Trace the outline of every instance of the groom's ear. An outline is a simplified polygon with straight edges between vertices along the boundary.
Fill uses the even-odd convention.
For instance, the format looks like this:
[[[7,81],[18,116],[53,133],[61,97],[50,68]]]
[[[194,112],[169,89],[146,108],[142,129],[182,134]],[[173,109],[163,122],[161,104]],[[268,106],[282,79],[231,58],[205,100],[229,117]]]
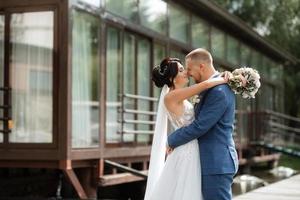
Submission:
[[[205,67],[205,65],[201,63],[198,64],[200,65],[198,65],[201,70]]]

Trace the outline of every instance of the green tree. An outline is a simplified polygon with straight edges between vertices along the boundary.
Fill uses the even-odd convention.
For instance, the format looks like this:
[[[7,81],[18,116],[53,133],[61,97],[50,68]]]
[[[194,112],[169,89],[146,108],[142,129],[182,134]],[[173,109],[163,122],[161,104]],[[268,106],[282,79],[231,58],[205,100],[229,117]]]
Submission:
[[[239,17],[269,41],[277,46],[277,47],[289,52],[300,60],[300,0],[212,0],[216,3],[220,5],[231,13]],[[291,115],[300,117],[300,67],[298,62],[298,65],[285,68],[285,97],[286,95],[285,104],[286,112]]]

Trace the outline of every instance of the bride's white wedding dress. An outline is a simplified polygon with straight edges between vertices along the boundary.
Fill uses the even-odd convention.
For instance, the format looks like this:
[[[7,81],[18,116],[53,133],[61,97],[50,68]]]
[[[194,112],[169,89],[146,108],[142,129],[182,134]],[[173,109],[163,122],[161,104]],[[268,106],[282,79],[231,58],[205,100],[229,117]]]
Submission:
[[[154,186],[152,191],[147,199],[152,200],[202,200],[201,185],[201,170],[200,157],[198,143],[197,139],[192,141],[178,147],[168,156],[166,160],[162,171]],[[189,125],[194,119],[194,110],[193,106],[189,101],[185,100],[183,106],[184,104],[184,111],[181,117],[176,117],[173,113],[167,112],[168,118],[175,129],[185,126]]]

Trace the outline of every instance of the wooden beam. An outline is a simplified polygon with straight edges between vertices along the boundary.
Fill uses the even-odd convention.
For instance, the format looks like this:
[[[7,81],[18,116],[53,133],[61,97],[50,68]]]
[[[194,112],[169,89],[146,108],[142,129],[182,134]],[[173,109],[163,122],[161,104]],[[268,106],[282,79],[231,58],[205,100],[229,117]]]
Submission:
[[[111,167],[116,168],[124,172],[128,172],[136,176],[142,177],[142,178],[146,179],[147,177],[148,176],[144,173],[138,170],[136,170],[132,168],[122,165],[118,163],[107,160],[103,161],[106,162],[104,163]]]
[[[58,164],[59,165],[57,161],[39,161],[29,160],[25,161],[15,160],[1,160],[0,163],[0,168],[43,168],[54,169],[58,168]]]
[[[59,168],[63,170],[73,169],[72,168],[72,161],[70,160],[60,160],[59,163]]]
[[[76,192],[80,199],[88,199],[87,195],[84,190],[77,177],[74,171],[72,170],[74,169],[64,169],[63,171],[65,175],[68,179],[75,189]]]
[[[150,156],[151,148],[151,146],[147,146],[143,147],[129,147],[111,148],[105,148],[103,154],[103,158],[115,158],[128,157],[145,156]]]
[[[252,161],[255,163],[266,162],[268,161],[279,160],[280,156],[280,154],[276,153],[278,154],[273,154],[261,156],[256,156],[252,158]]]
[[[88,167],[90,168],[82,168],[76,169],[76,172],[78,179],[80,182],[82,186],[82,187],[89,199],[97,199],[97,190],[98,184],[97,182],[98,178],[97,178],[95,173],[94,168]]]
[[[103,186],[102,187],[115,185],[132,182],[141,181],[145,180],[144,178],[133,175],[130,173],[118,173],[120,174],[106,175],[102,176],[99,180],[99,186]],[[141,171],[141,173],[147,174],[147,171]]]

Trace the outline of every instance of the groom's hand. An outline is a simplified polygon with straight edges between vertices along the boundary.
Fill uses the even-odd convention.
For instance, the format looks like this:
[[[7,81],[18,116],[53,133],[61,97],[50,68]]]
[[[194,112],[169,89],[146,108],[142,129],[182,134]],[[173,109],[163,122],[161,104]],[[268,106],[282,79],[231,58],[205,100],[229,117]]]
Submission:
[[[173,149],[171,147],[167,146],[166,151],[167,155],[170,155],[172,153]]]

